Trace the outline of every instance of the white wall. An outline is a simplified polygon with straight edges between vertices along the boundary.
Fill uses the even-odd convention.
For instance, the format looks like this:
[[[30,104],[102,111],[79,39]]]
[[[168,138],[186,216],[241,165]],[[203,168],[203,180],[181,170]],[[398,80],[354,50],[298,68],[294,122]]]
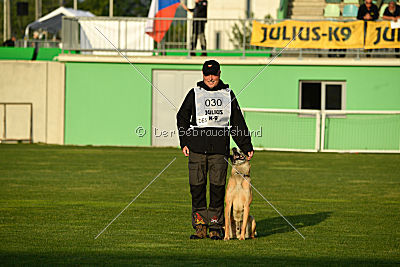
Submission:
[[[0,61],[0,103],[32,103],[33,109],[33,142],[39,142],[55,144],[63,144],[64,134],[64,89],[65,77],[64,64],[56,62],[24,61]],[[7,138],[13,138],[17,139],[26,136],[27,127],[26,122],[27,111],[26,108],[16,108],[10,105],[6,110],[10,112],[10,116],[7,116]],[[2,115],[1,117],[0,128],[3,131]]]

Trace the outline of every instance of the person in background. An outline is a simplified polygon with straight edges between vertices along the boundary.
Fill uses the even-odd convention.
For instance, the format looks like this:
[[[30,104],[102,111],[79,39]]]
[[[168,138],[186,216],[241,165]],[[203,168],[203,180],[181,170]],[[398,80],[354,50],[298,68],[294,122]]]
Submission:
[[[358,10],[357,19],[359,20],[370,21],[374,21],[378,19],[379,17],[379,11],[378,7],[374,4],[373,5],[372,0],[365,0],[365,3],[361,5],[360,6]]]
[[[383,1],[384,0],[379,0],[375,1],[375,3],[379,10],[381,8]],[[364,0],[359,0],[359,6],[363,5],[364,4]]]
[[[32,60],[36,60],[38,54],[39,48],[39,33],[38,31],[34,31],[33,34],[33,40],[32,45],[35,49],[34,48],[34,52]]]
[[[390,1],[384,12],[383,16],[382,17],[383,20],[387,20],[397,22],[400,18],[400,6],[395,3],[397,2],[393,1]],[[399,48],[395,48],[396,56],[398,58],[400,57],[400,53],[399,55],[400,50]]]
[[[187,7],[182,1],[181,3],[182,7],[187,11],[189,12],[193,12],[193,18],[201,19],[203,20],[194,20],[193,23],[191,43],[191,56],[195,56],[195,54],[194,50],[196,49],[197,43],[197,39],[200,39],[200,41],[202,52],[201,56],[207,56],[206,50],[205,27],[207,20],[207,7],[208,5],[207,0],[195,0],[195,7],[192,9],[187,8]]]
[[[11,38],[3,42],[3,46],[6,47],[14,47],[15,45],[16,37],[13,35]]]
[[[395,3],[397,2],[393,1],[390,1],[383,14],[382,19],[385,20],[389,20],[397,22],[400,17],[400,6]]]
[[[365,39],[367,28],[367,21],[374,21],[378,19],[379,17],[379,11],[378,7],[374,4],[373,5],[372,0],[365,0],[365,3],[361,5],[360,6],[358,10],[357,19],[360,20],[364,20],[365,24],[364,29],[364,42],[365,44]],[[371,57],[371,54],[367,53],[365,57]],[[373,50],[371,49],[367,49],[366,52],[370,52]]]

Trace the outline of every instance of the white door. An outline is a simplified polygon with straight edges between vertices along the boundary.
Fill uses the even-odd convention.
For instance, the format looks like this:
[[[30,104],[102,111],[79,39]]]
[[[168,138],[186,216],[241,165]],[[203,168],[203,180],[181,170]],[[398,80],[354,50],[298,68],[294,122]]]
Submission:
[[[186,95],[191,88],[195,87],[198,81],[202,80],[202,75],[201,70],[153,70],[153,83],[156,88],[153,88],[152,93],[152,146],[179,146],[179,138],[176,123],[176,115]]]

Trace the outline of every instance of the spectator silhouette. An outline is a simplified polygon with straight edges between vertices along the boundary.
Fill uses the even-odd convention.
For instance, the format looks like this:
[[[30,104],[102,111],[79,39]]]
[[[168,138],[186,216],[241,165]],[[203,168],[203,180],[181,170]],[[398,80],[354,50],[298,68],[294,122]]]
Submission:
[[[195,54],[194,50],[196,49],[197,43],[197,39],[201,40],[200,41],[201,46],[202,50],[202,56],[207,56],[206,50],[205,27],[207,20],[207,7],[208,5],[207,0],[195,0],[195,7],[192,9],[187,8],[185,4],[181,2],[182,7],[187,11],[192,12],[193,12],[193,17],[199,19],[203,19],[201,20],[195,20],[193,21],[193,25],[191,43],[191,56],[195,56]]]
[[[13,35],[11,38],[3,42],[3,46],[6,47],[14,47],[15,45],[16,37]]]
[[[384,12],[383,16],[382,17],[383,20],[395,21],[396,23],[400,18],[400,6],[395,3],[397,2],[393,1],[390,1]],[[395,48],[396,56],[398,59],[400,56],[399,54],[400,50],[399,48]]]

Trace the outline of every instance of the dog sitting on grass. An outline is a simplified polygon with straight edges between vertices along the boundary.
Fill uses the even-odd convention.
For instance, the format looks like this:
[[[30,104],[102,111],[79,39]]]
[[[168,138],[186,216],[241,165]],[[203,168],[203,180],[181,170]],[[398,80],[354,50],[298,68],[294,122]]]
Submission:
[[[233,154],[230,158],[232,163],[232,172],[226,189],[225,204],[226,202],[225,211],[225,240],[229,240],[231,238],[238,238],[242,240],[250,237],[254,239],[256,234],[256,223],[253,217],[249,215],[250,209],[250,205],[252,201],[252,192],[250,184],[250,164],[245,154],[241,152],[238,152],[236,148],[232,149]]]

